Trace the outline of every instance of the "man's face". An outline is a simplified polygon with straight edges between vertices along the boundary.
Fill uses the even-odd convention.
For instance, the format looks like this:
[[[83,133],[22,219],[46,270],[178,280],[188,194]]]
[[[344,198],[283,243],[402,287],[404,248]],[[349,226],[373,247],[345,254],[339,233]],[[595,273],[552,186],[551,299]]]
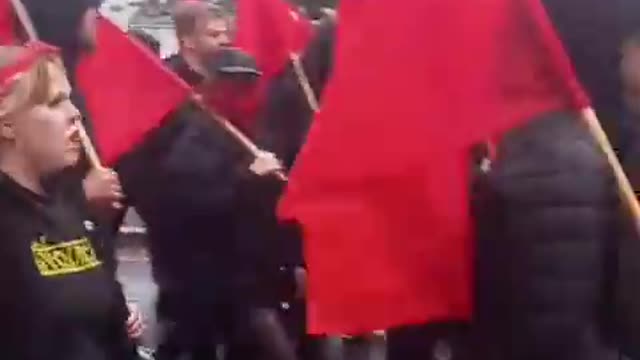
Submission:
[[[630,46],[625,49],[621,67],[621,72],[624,89],[624,97],[625,103],[629,111],[636,115],[640,115],[640,46]]]
[[[196,54],[203,58],[213,55],[221,48],[230,45],[227,23],[224,18],[210,18],[203,21],[198,25],[192,37],[193,49]]]

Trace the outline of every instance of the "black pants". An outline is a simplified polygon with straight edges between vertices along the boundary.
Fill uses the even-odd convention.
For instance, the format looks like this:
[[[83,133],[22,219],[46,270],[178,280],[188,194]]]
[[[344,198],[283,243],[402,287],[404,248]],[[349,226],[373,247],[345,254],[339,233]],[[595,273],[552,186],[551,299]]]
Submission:
[[[156,355],[157,360],[173,360],[185,358],[191,360],[217,360],[219,353],[224,353],[224,360],[261,360],[265,359],[284,360],[296,359],[293,347],[287,338],[286,334],[275,310],[267,307],[240,301],[220,301],[220,292],[206,293],[207,289],[202,289],[202,293],[192,294],[160,292],[157,312],[164,329]]]
[[[155,356],[155,360],[175,360],[179,359],[198,360],[252,360],[260,358],[260,350],[255,342],[250,343],[246,341],[238,342],[229,341],[224,343],[219,339],[215,333],[205,331],[197,334],[193,334],[193,329],[186,329],[175,324],[165,325],[169,327],[165,332],[157,349]],[[223,357],[218,356],[224,353]]]
[[[156,360],[175,360],[184,358],[190,360],[216,360],[220,351],[225,353],[224,360],[249,360],[258,359],[257,348],[257,341],[254,333],[250,331],[249,320],[249,311],[247,307],[213,301],[214,297],[210,295],[211,301],[194,301],[193,295],[165,292],[161,290],[158,298],[157,315],[162,327],[162,332],[156,355]]]
[[[423,360],[427,359],[444,360],[469,360],[470,356],[468,346],[468,330],[466,325],[453,323],[444,323],[419,326],[407,327],[394,329],[387,332],[387,360]]]

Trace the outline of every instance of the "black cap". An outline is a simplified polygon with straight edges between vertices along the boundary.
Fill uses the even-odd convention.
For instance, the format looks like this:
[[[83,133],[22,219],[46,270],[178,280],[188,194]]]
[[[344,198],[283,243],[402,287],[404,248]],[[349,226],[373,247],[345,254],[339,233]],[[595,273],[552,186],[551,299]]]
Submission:
[[[221,76],[228,76],[241,77],[247,79],[254,79],[259,77],[263,74],[258,69],[255,59],[246,53],[236,48],[229,47],[219,50],[209,63],[207,67],[211,72]]]

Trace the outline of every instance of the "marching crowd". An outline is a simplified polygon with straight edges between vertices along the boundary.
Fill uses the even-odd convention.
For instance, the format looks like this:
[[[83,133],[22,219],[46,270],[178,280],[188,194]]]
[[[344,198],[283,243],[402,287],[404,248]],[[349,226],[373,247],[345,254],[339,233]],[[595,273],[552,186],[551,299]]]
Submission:
[[[0,47],[0,280],[0,317],[4,330],[0,339],[0,358],[10,360],[137,360],[137,341],[144,328],[137,310],[128,305],[116,276],[115,239],[127,207],[135,208],[147,226],[154,281],[159,289],[156,312],[163,330],[154,357],[159,360],[323,359],[312,338],[305,336],[306,278],[302,232],[297,223],[278,221],[275,208],[285,186],[280,176],[293,166],[315,115],[292,64],[268,83],[264,99],[256,87],[262,74],[254,58],[231,45],[233,40],[227,13],[203,0],[177,1],[172,12],[180,52],[164,60],[164,64],[195,90],[200,100],[219,111],[265,150],[253,158],[196,103],[188,102],[169,113],[159,126],[111,169],[92,167],[83,152],[81,128],[92,136],[91,120],[73,74],[81,55],[95,49],[99,0],[22,1],[42,42]],[[473,321],[458,319],[385,330],[388,360],[434,359],[525,360],[610,360],[639,355],[640,295],[633,282],[640,269],[631,258],[639,251],[634,226],[618,197],[615,180],[605,158],[576,114],[556,112],[539,115],[535,121],[473,148],[471,195],[475,226],[475,311]],[[631,32],[588,45],[612,45],[615,49],[588,49],[580,25],[560,1],[548,0],[546,4],[597,110],[627,120],[618,138],[620,154],[633,185],[640,186],[639,144],[640,88],[640,39]],[[339,12],[323,11],[315,13],[314,34],[300,61],[315,97],[321,99],[332,70]],[[159,43],[146,33],[129,34],[159,56]],[[282,301],[291,304],[299,318],[283,318],[278,310]],[[398,57],[397,76],[412,76]],[[614,66],[598,64],[614,52]],[[586,12],[602,11],[596,6]]]

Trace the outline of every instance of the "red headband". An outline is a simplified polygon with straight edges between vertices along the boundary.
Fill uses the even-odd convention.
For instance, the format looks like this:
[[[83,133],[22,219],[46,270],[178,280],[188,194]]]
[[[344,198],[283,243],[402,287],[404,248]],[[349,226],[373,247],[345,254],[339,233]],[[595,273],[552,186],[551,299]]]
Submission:
[[[26,44],[24,47],[26,51],[19,57],[15,63],[0,69],[0,94],[6,92],[8,88],[16,77],[18,75],[27,71],[32,68],[37,61],[44,56],[54,54],[58,54],[59,50],[57,48],[39,41],[34,41]]]

